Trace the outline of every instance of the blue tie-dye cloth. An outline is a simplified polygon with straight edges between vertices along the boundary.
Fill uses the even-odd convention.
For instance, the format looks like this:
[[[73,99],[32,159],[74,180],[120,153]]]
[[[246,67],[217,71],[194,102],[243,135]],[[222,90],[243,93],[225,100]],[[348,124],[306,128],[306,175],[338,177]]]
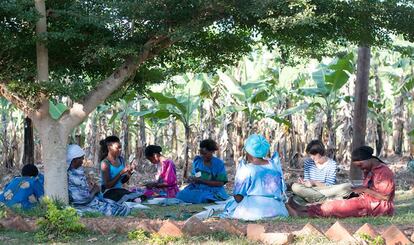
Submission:
[[[288,212],[284,204],[284,192],[285,188],[283,178],[283,174],[281,170],[279,158],[277,156],[269,160],[269,164],[263,165],[255,165],[241,161],[238,166],[235,178],[235,182],[233,194],[244,196],[241,202],[237,203],[234,198],[228,202],[223,212],[219,217],[226,218],[230,218],[248,220],[257,220],[279,216],[284,217],[288,216]]]
[[[14,177],[11,182],[6,185],[4,189],[0,194],[0,202],[2,202],[6,205],[10,207],[16,207],[26,209],[30,209],[38,203],[40,198],[44,195],[44,189],[43,185],[44,181],[44,177],[42,174],[38,174],[38,176],[34,177],[25,176],[21,177]]]
[[[225,200],[230,196],[226,192],[223,186],[218,187],[214,187],[203,184],[195,184],[191,183],[178,193],[176,198],[181,200],[185,202],[198,204],[199,203],[204,203]],[[201,178],[208,180],[227,182],[227,174],[224,166],[224,162],[220,159],[214,156],[211,160],[211,167],[204,165],[203,159],[201,156],[197,156],[193,161],[192,176],[196,176],[198,172]]]
[[[87,179],[85,175],[83,167],[79,167],[78,169],[72,169],[72,168],[68,170],[68,182],[69,198],[70,202],[80,214],[87,212],[98,212],[103,214],[107,216],[127,216],[130,212],[130,208],[125,204],[119,204],[112,200],[101,197],[103,196],[99,193],[97,196],[92,196],[89,187]]]

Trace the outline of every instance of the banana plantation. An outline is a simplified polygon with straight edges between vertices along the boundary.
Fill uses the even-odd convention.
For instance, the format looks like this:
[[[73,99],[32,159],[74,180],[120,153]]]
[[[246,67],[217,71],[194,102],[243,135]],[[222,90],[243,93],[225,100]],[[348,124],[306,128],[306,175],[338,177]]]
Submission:
[[[144,87],[139,91],[123,91],[97,107],[85,121],[71,132],[69,142],[76,143],[86,148],[86,157],[92,165],[98,166],[99,141],[109,135],[117,135],[121,138],[123,155],[128,159],[137,158],[141,164],[145,165],[143,150],[149,144],[161,145],[165,153],[173,158],[185,176],[192,158],[198,154],[198,143],[205,138],[212,138],[221,145],[218,154],[231,168],[242,155],[244,140],[252,133],[262,133],[271,143],[271,149],[280,153],[287,167],[299,168],[306,144],[313,139],[319,139],[326,143],[328,155],[346,167],[350,164],[356,71],[356,48],[343,49],[335,56],[324,57],[318,60],[307,58],[285,61],[278,51],[259,46],[232,66],[227,66],[213,73],[183,73]],[[414,156],[414,82],[413,45],[396,39],[394,46],[412,53],[395,50],[373,49],[370,68],[366,143],[374,148],[378,156],[385,157],[389,155]],[[2,166],[9,168],[18,168],[28,160],[24,155],[25,142],[34,144],[34,162],[42,163],[40,138],[23,113],[3,98],[1,102],[2,128],[1,132],[2,146]],[[71,100],[63,97],[49,100],[49,113],[54,118],[58,118],[67,110]]]

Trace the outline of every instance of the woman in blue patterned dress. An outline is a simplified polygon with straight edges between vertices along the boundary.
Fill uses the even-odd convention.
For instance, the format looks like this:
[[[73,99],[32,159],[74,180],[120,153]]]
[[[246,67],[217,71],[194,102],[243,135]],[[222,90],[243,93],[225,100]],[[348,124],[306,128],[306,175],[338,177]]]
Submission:
[[[69,202],[75,207],[79,213],[90,212],[98,212],[108,216],[127,216],[130,212],[129,207],[124,204],[119,204],[112,200],[108,199],[102,197],[99,186],[95,184],[89,184],[82,165],[83,163],[85,152],[77,145],[69,145],[67,151],[68,177]]]
[[[224,186],[227,182],[227,174],[222,160],[214,156],[213,153],[218,150],[217,143],[209,138],[200,142],[200,155],[195,157],[193,161],[191,175],[188,179],[189,185],[177,194],[177,198],[185,202],[194,203],[205,203],[225,200],[229,197],[224,188]]]
[[[3,202],[7,206],[12,207],[16,207],[25,209],[29,209],[36,205],[44,194],[44,186],[43,188],[44,179],[43,175],[39,173],[37,167],[33,164],[26,164],[22,169],[21,176],[15,177],[5,186],[4,190],[0,194],[0,202]]]
[[[245,141],[245,148],[247,161],[241,161],[238,166],[235,178],[235,182],[233,194],[234,199],[227,203],[224,212],[219,216],[223,218],[230,218],[248,220],[256,220],[280,216],[285,217],[289,215],[284,203],[284,196],[285,186],[279,158],[277,154],[271,159],[264,159],[268,153],[270,146],[264,137],[260,135],[253,134]]]

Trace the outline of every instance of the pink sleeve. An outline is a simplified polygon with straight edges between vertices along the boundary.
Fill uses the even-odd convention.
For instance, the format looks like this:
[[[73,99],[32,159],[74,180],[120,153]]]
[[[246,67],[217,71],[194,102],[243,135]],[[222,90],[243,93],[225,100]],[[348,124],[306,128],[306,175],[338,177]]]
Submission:
[[[160,176],[160,178],[162,178],[164,183],[168,184],[169,186],[176,185],[177,181],[175,166],[172,160],[167,160],[163,162],[162,172]]]
[[[395,186],[394,177],[391,171],[389,171],[383,170],[376,175],[373,181],[374,181],[374,186],[377,192],[378,192],[384,195],[389,195],[395,190]]]

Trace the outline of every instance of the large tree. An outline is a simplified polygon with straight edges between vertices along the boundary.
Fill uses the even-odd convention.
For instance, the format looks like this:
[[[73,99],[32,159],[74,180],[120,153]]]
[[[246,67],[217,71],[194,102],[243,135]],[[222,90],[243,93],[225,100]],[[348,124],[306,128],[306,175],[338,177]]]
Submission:
[[[347,42],[359,42],[361,35],[370,35],[375,42],[386,43],[389,32],[397,30],[412,39],[413,27],[408,25],[398,26],[401,22],[412,23],[413,7],[403,1],[346,1],[268,0],[264,1],[192,0],[126,0],[110,1],[106,0],[78,1],[61,0],[47,1],[44,12],[39,4],[44,1],[36,0],[36,7],[32,0],[4,0],[0,6],[0,93],[27,114],[32,120],[39,134],[43,148],[42,157],[45,164],[45,195],[58,197],[64,201],[68,200],[67,190],[65,154],[69,134],[78,125],[100,104],[115,92],[130,89],[140,90],[146,82],[153,82],[170,75],[187,70],[204,71],[231,64],[250,51],[253,44],[260,40],[269,45],[277,44],[286,53],[300,50],[307,54],[324,54],[328,43],[343,44]],[[365,31],[365,15],[369,9],[373,28]],[[59,103],[65,97],[65,105]],[[41,29],[42,22],[47,29]]]

